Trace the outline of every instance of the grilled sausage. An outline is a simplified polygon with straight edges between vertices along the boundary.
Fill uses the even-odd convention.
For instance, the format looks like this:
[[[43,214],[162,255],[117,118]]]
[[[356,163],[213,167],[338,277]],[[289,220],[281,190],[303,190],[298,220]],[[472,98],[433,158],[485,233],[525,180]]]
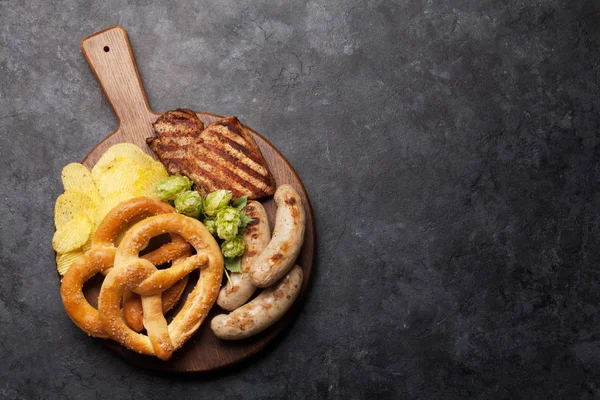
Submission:
[[[256,201],[249,201],[243,211],[248,217],[254,219],[247,226],[243,236],[246,248],[241,260],[241,265],[242,273],[231,273],[231,286],[228,282],[221,290],[216,303],[224,310],[231,311],[246,303],[256,290],[256,286],[251,282],[249,274],[251,263],[257,256],[261,254],[271,239],[271,234],[267,214],[262,204]]]
[[[293,304],[300,291],[303,279],[303,272],[301,268],[296,265],[289,271],[287,275],[274,285],[262,291],[256,298],[227,315],[227,314],[216,315],[211,322],[211,328],[214,334],[219,338],[225,340],[236,340],[246,338],[256,334],[266,329],[282,317]]]
[[[265,249],[252,263],[250,270],[250,279],[255,286],[264,288],[270,286],[286,274],[294,264],[302,246],[304,238],[306,216],[300,196],[291,186],[286,184],[278,187],[274,197],[277,208],[274,232],[271,240]]]

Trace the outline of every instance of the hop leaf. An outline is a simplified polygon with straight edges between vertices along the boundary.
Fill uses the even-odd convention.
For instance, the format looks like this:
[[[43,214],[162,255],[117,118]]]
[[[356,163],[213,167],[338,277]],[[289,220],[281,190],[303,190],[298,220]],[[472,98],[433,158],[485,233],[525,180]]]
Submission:
[[[247,196],[243,196],[236,199],[236,200],[232,202],[231,206],[235,208],[240,211],[246,206],[248,197]]]
[[[241,257],[230,258],[226,257],[225,256],[224,261],[224,262],[226,270],[227,270],[234,273],[240,273],[242,272],[241,267]]]
[[[247,216],[244,212],[240,212],[240,216],[241,222],[240,228],[245,228],[253,219]]]

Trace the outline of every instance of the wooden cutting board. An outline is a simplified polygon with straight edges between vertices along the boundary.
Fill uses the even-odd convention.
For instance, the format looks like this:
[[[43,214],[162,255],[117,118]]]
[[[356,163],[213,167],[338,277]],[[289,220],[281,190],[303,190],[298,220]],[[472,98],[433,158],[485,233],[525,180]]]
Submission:
[[[151,369],[174,372],[197,372],[208,371],[232,365],[255,354],[269,344],[289,326],[297,315],[302,304],[310,279],[315,252],[315,232],[314,217],[306,191],[296,172],[285,158],[267,139],[250,129],[278,185],[286,183],[295,187],[303,198],[307,214],[307,221],[305,241],[297,262],[303,269],[305,277],[300,295],[294,305],[282,319],[265,331],[253,337],[238,341],[223,341],[215,337],[210,329],[209,324],[213,316],[223,312],[216,304],[208,317],[194,336],[166,362],[130,351],[112,341],[99,339],[118,355],[133,363]],[[83,160],[83,164],[91,169],[108,147],[116,143],[127,142],[135,144],[151,155],[156,158],[145,142],[146,137],[154,136],[151,124],[161,115],[150,109],[133,55],[126,31],[119,25],[94,34],[82,40],[81,45],[82,51],[116,114],[119,124],[118,129],[102,140]],[[86,289],[86,295],[94,306],[101,280],[95,279]],[[274,201],[270,197],[262,202],[267,211],[272,229],[276,208]],[[198,116],[206,125],[222,117],[218,115],[197,111]]]

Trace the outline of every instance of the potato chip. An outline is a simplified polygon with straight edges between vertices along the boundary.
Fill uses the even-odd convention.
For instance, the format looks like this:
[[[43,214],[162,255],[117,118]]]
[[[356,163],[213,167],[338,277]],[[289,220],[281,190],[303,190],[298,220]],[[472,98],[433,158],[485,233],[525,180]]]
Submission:
[[[130,199],[136,197],[136,196],[131,193],[127,191],[121,191],[112,193],[103,199],[101,204],[98,210],[97,219],[96,221],[99,225],[106,215],[115,207],[122,202]]]
[[[111,210],[122,202],[135,197],[153,195],[155,185],[168,176],[165,167],[138,147],[129,143],[122,143],[110,147],[98,161],[91,171],[80,163],[71,163],[63,168],[61,176],[65,192],[57,198],[55,208],[55,224],[57,229],[53,238],[53,248],[58,252],[56,260],[59,273],[64,275],[72,263],[86,251],[90,249],[97,226]]]
[[[84,252],[80,250],[73,251],[61,254],[62,253],[58,253],[56,257],[57,269],[60,275],[64,276],[69,268],[80,256],[84,254]]]
[[[149,169],[155,170],[158,174],[158,172],[168,175],[168,173],[164,165],[159,161],[153,161],[151,165],[150,163]]]
[[[97,224],[96,221],[97,215],[95,215],[94,220],[90,221],[92,222],[92,228],[88,239],[84,245],[82,246],[81,250],[85,252],[89,250],[90,250],[95,233],[99,222]]]
[[[73,189],[77,189],[83,192],[87,192],[91,190],[96,190],[95,185],[92,179],[91,172],[84,165],[77,163],[70,163],[63,168],[61,175],[62,182],[65,190]]]
[[[92,219],[97,213],[97,201],[100,199],[95,200],[78,189],[69,189],[57,198],[55,206],[55,212],[54,217],[56,228],[59,229],[72,220],[77,214],[82,213]]]
[[[84,193],[85,194],[92,199],[97,208],[99,205],[102,201],[102,197],[100,194],[99,190],[94,186],[94,188]]]
[[[91,249],[91,247],[93,239],[93,235],[91,233],[89,237],[89,238],[83,246],[82,245],[81,251],[86,252]]]
[[[52,244],[55,251],[59,253],[66,253],[81,248],[87,241],[89,239],[92,228],[92,221],[83,213],[81,212],[72,219],[61,227],[57,229],[52,240]]]
[[[94,203],[96,207],[95,207],[94,211],[87,215],[91,221],[93,226],[90,238],[90,241],[100,221],[97,221],[98,217],[99,210],[102,206],[103,202],[103,198],[97,189],[96,190],[88,193],[88,194]]]
[[[144,168],[137,162],[128,158],[116,158],[106,165],[106,169],[94,177],[94,181],[102,197],[106,197],[113,193],[126,191],[133,192],[133,187],[135,183],[142,175]]]
[[[135,145],[130,143],[120,143],[110,147],[101,157],[92,169],[92,176],[95,181],[98,175],[102,174],[107,169],[106,166],[114,160],[118,158],[126,158],[136,162],[145,168],[150,167],[156,162],[151,156],[147,154],[141,149]]]
[[[133,193],[138,196],[154,196],[155,188],[156,184],[162,180],[168,177],[168,173],[162,164],[158,162],[154,162],[153,168],[144,169],[141,173],[141,175],[135,183],[133,189]]]

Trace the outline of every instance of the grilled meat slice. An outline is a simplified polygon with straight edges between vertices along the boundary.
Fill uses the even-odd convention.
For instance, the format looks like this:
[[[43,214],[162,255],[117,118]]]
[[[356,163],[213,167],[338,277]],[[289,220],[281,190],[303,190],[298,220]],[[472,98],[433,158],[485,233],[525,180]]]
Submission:
[[[204,129],[204,125],[194,112],[188,109],[176,109],[178,110],[166,112],[154,122],[153,125],[157,137],[170,137],[197,136]]]
[[[158,156],[159,154],[158,148],[163,152],[168,150],[172,152],[171,157],[172,161],[180,160],[185,157],[185,149],[191,147],[198,138],[204,128],[204,124],[197,116],[194,112],[188,109],[177,109],[177,110],[166,112],[153,123],[153,128],[158,137],[147,138],[147,143]],[[169,170],[173,174],[181,173],[174,167]]]
[[[157,138],[147,138],[147,142],[171,174],[181,174],[187,176],[195,182],[197,187],[203,195],[219,189],[227,189],[233,192],[234,197],[247,196],[251,199],[256,199],[274,194],[275,188],[275,182],[257,145],[248,131],[239,121],[236,117],[227,117],[214,122],[199,134],[190,131],[190,135],[184,135],[186,128],[178,126],[178,120],[167,115],[163,116],[168,123],[169,130],[157,131]],[[164,125],[160,124],[158,129],[162,129]],[[186,118],[182,124],[187,122]]]
[[[195,147],[197,158],[195,162],[195,167],[190,178],[208,192],[220,189],[231,189],[235,197],[248,196],[251,200],[271,195],[275,192],[275,182],[257,145],[247,129],[240,122],[236,117],[228,117],[211,123],[202,133]]]

